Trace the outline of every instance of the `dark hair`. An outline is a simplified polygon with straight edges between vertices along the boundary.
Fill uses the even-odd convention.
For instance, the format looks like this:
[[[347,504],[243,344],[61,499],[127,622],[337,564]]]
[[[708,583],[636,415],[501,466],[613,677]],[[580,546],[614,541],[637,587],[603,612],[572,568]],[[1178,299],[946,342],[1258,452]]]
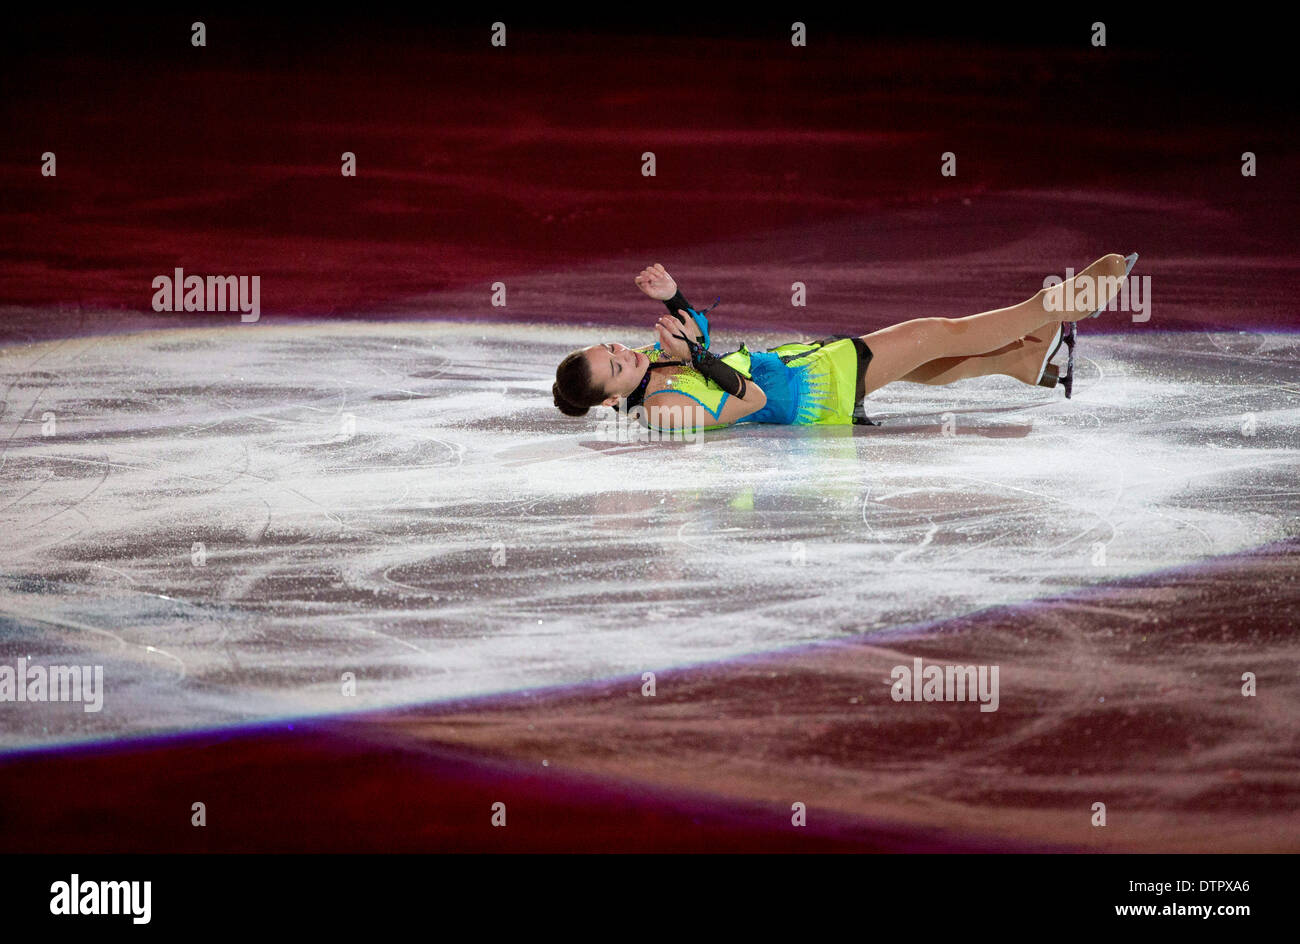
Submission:
[[[589,360],[584,355],[582,349],[569,353],[560,363],[556,372],[556,380],[552,388],[554,403],[566,416],[584,416],[592,406],[599,405],[606,397],[605,391],[593,385]]]

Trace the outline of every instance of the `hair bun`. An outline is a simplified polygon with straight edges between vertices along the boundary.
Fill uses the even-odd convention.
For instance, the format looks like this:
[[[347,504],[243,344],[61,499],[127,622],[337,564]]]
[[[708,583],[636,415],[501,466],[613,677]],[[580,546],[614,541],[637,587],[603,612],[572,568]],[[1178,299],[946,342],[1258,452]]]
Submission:
[[[555,382],[552,387],[553,399],[556,406],[565,414],[569,416],[578,417],[585,415],[589,412],[589,407],[583,406],[579,406],[566,399],[560,391],[559,383]]]

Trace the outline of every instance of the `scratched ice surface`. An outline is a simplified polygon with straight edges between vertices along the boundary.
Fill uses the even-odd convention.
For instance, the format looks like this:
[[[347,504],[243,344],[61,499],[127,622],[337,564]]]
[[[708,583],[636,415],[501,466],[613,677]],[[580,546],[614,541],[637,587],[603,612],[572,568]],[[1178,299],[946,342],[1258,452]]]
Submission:
[[[10,747],[449,698],[633,673],[928,621],[1189,562],[1298,534],[1300,334],[1157,334],[1123,338],[1083,332],[1077,398],[995,377],[943,388],[898,384],[867,400],[882,428],[807,429],[751,426],[710,435],[699,444],[616,443],[595,418],[567,420],[549,404],[555,362],[572,347],[617,334],[576,328],[440,323],[261,325],[75,339],[0,349],[4,401],[0,523],[0,663],[104,665],[106,693],[101,713],[66,704],[0,704],[0,743]],[[342,673],[356,673],[356,696],[342,695]],[[749,334],[750,347],[789,337]]]

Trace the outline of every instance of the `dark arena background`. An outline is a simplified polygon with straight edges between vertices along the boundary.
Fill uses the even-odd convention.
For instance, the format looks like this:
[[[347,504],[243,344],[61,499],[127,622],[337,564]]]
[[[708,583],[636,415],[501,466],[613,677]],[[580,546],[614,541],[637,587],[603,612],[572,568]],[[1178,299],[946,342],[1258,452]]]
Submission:
[[[1296,111],[1290,31],[1264,13],[1169,14],[1066,3],[1048,9],[912,10],[621,8],[573,14],[483,9],[7,13],[0,71],[0,849],[25,853],[869,852],[1276,853],[1300,850],[1300,434]],[[1144,305],[1080,323],[1075,395],[989,376],[944,387],[898,383],[867,396],[873,427],[736,426],[686,442],[619,440],[603,416],[565,417],[551,403],[556,364],[568,351],[604,340],[646,345],[663,307],[632,284],[641,269],[660,262],[710,320],[715,350],[729,351],[1008,306],[1107,253],[1141,254],[1129,282]],[[176,274],[259,279],[257,311],[156,311],[154,280]],[[996,700],[895,700],[897,671],[922,666],[996,669]],[[84,666],[82,700],[42,696],[29,679]],[[1240,878],[1238,865],[1172,878]]]

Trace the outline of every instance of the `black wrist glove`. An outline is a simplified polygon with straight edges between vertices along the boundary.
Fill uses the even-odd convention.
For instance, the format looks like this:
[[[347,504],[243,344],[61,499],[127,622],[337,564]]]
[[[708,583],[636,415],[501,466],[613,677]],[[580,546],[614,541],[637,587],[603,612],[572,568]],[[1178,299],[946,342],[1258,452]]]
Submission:
[[[685,323],[677,309],[684,309],[691,310],[692,307],[682,294],[679,288],[671,299],[664,301],[668,311],[684,324]]]

